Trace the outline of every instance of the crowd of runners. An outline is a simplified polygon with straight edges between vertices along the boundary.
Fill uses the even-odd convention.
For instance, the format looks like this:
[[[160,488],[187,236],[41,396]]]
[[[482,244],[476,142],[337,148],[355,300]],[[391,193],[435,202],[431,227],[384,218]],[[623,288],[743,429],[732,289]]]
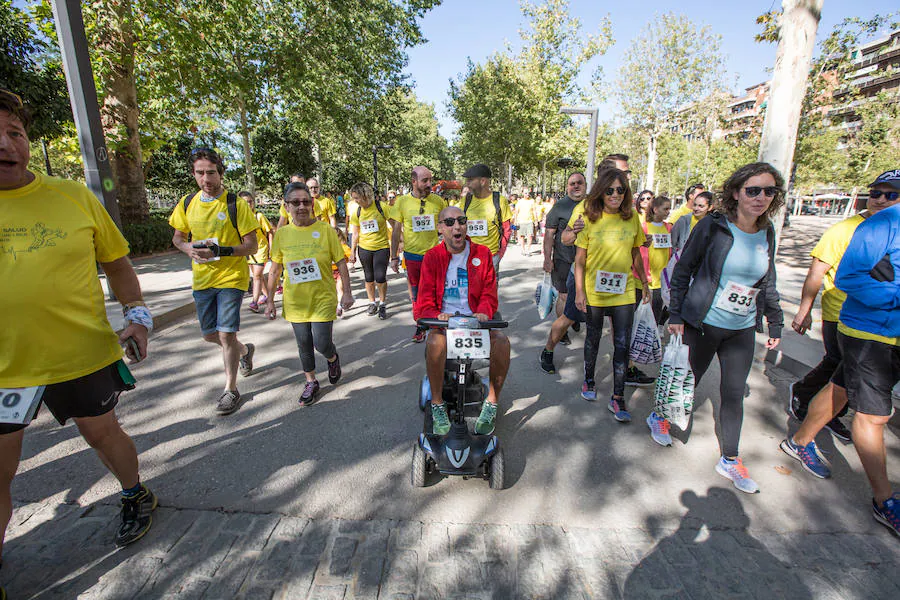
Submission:
[[[543,268],[560,294],[546,344],[538,358],[542,371],[555,373],[554,348],[585,328],[582,398],[593,403],[602,396],[614,420],[625,424],[633,419],[625,387],[653,385],[654,379],[628,361],[635,309],[647,302],[660,329],[683,338],[697,383],[717,356],[721,374],[717,423],[722,450],[713,468],[745,493],[759,492],[739,454],[744,398],[758,333],[768,324],[767,349],[779,346],[783,325],[775,268],[776,239],[772,219],[784,204],[784,177],[766,162],[739,167],[715,194],[699,183],[687,188],[682,204],[648,190],[633,193],[627,155],[611,154],[600,163],[589,190],[584,172],[569,173],[565,195],[548,201],[526,194],[510,199],[492,189],[492,171],[482,163],[465,170],[463,192],[449,201],[434,192],[431,170],[421,166],[412,169],[408,193],[381,200],[367,182],[351,186],[342,224],[332,200],[320,194],[318,180],[297,175],[284,188],[280,220],[275,226],[257,209],[253,194],[228,192],[223,186],[224,162],[214,150],[198,147],[187,159],[198,188],[177,201],[170,216],[174,246],[192,259],[194,302],[203,340],[220,347],[225,381],[214,410],[225,416],[241,408],[239,377],[253,373],[256,346],[239,338],[242,305],[249,293],[248,309],[276,321],[279,315],[292,326],[306,381],[299,395],[300,407],[315,404],[319,391],[315,352],[326,358],[328,382],[336,385],[343,375],[333,325],[354,303],[350,274],[357,261],[362,268],[369,317],[387,318],[387,269],[405,273],[414,316],[446,319],[454,313],[499,319],[498,285],[502,260],[514,233],[525,256],[542,233]],[[3,297],[0,367],[0,537],[12,515],[10,485],[17,471],[24,430],[42,405],[63,425],[69,418],[121,484],[122,521],[114,540],[122,546],[136,541],[148,531],[158,499],[140,480],[136,448],[114,415],[119,394],[136,385],[122,355],[135,362],[145,358],[153,320],[130,262],[128,245],[103,207],[84,185],[28,170],[30,113],[15,94],[3,91],[0,98],[0,272],[18,291]],[[793,327],[800,335],[811,329],[811,309],[822,284],[824,359],[804,379],[791,386],[790,411],[803,424],[780,447],[816,477],[829,477],[829,466],[813,440],[822,427],[854,444],[872,487],[874,517],[897,533],[900,529],[900,501],[888,480],[883,430],[892,412],[891,392],[900,375],[900,170],[886,172],[870,183],[866,210],[829,228],[816,246]],[[478,434],[492,433],[510,357],[509,341],[492,331],[490,390],[475,427]],[[117,334],[108,323],[95,267],[99,262],[122,308],[127,327]],[[611,390],[599,390],[596,363],[604,319],[608,319],[613,345]],[[416,328],[411,339],[423,343],[433,383],[443,366],[443,333]],[[670,422],[646,406],[646,422],[655,443],[671,446]],[[430,397],[435,433],[447,432],[449,424],[438,388]],[[853,408],[852,432],[839,420]]]

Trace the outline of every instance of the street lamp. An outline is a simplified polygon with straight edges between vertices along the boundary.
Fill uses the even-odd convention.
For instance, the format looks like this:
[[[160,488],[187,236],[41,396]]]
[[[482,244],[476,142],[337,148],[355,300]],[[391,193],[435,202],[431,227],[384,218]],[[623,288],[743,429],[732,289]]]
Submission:
[[[564,182],[567,182],[569,173],[568,174],[568,170],[576,164],[575,160],[569,157],[563,157],[557,159],[556,163],[558,167],[564,170],[565,177],[564,178]]]
[[[576,115],[574,114],[591,115],[591,121],[589,139],[589,144],[587,160],[587,168],[586,179],[587,189],[590,189],[593,182],[594,175],[595,157],[596,142],[598,129],[599,109],[587,107],[564,107],[559,110],[563,114]]]
[[[372,146],[373,158],[374,187],[377,198],[378,192],[378,172],[377,153],[379,149],[392,149],[394,145],[388,144],[381,144]]]

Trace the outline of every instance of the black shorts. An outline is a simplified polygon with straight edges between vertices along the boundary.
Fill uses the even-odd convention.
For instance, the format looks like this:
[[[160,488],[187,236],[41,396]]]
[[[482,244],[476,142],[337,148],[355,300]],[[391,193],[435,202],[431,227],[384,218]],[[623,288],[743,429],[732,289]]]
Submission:
[[[850,407],[861,413],[876,416],[890,416],[892,412],[892,390],[900,378],[900,346],[895,346],[876,341],[855,338],[838,332],[838,341],[841,348],[843,375]]]
[[[45,405],[62,426],[70,418],[91,417],[103,415],[114,409],[117,404],[119,395],[123,391],[134,388],[133,383],[126,383],[126,379],[131,380],[130,372],[121,359],[90,374],[71,380],[46,386],[40,405]],[[11,433],[24,429],[28,425],[0,423],[0,435]],[[119,371],[124,368],[124,373]]]
[[[553,268],[551,272],[551,279],[553,287],[561,294],[567,294],[566,282],[572,263],[563,260],[553,259]]]

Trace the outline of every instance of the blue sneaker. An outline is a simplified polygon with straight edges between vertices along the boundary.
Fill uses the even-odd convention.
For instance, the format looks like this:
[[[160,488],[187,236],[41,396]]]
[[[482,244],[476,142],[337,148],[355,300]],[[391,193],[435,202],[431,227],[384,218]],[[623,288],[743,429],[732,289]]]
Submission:
[[[669,434],[670,426],[668,420],[661,417],[654,412],[651,412],[646,421],[651,431],[651,436],[654,441],[662,446],[672,446],[672,439],[670,433]]]
[[[743,492],[752,494],[759,492],[759,488],[755,481],[750,478],[746,467],[742,464],[742,459],[738,457],[732,460],[727,459],[723,456],[717,464],[715,469],[719,474],[728,479],[732,480],[734,487]]]
[[[900,536],[900,495],[896,494],[885,501],[880,508],[875,500],[872,501],[873,507],[873,515],[875,519],[890,529],[896,535]]]
[[[583,384],[581,394],[582,398],[586,400],[591,402],[596,401],[597,395],[594,389],[595,385],[593,381],[584,381]]]
[[[614,414],[614,418],[619,422],[623,423],[627,423],[631,421],[631,414],[626,410],[624,399],[615,400],[615,398],[611,398],[608,405],[609,411]]]
[[[819,478],[825,479],[830,477],[831,473],[827,462],[819,451],[814,440],[805,446],[798,445],[790,436],[781,442],[780,447],[787,455],[801,462],[804,470]]]

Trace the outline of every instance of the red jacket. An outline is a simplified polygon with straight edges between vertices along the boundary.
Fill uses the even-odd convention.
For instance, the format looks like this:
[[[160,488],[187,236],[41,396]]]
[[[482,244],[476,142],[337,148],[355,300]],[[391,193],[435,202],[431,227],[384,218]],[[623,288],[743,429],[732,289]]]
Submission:
[[[413,309],[414,318],[437,318],[441,311],[447,271],[451,256],[443,241],[425,253],[422,264],[417,299]],[[490,250],[487,246],[474,243],[467,237],[470,244],[470,254],[467,262],[468,280],[468,302],[473,313],[484,313],[491,319],[498,308],[497,281]]]

